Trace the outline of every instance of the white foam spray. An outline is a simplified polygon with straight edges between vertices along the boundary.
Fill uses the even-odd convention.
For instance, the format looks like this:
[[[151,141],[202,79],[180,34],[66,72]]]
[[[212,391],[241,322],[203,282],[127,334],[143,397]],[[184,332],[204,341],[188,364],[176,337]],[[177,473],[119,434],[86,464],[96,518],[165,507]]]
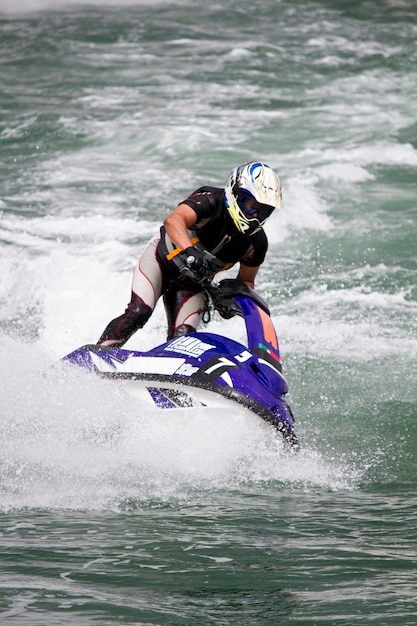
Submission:
[[[0,435],[2,441],[0,507],[4,510],[15,507],[106,509],[119,506],[125,500],[148,501],[186,497],[191,491],[235,487],[252,483],[275,481],[286,484],[323,486],[327,488],[347,488],[352,485],[352,471],[334,463],[328,464],[316,453],[306,450],[297,455],[285,452],[281,439],[251,416],[247,416],[237,409],[233,414],[225,411],[208,413],[197,410],[143,410],[135,398],[126,394],[114,383],[100,379],[67,365],[51,363],[49,356],[32,345],[2,337],[0,375],[2,379]]]

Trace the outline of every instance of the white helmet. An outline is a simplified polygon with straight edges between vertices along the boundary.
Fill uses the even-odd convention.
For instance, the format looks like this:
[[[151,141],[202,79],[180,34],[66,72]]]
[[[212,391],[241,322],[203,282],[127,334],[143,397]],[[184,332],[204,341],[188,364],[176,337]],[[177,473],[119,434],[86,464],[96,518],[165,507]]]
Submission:
[[[282,198],[280,181],[277,175],[267,164],[260,162],[249,162],[233,170],[225,188],[225,205],[237,229],[243,233],[251,235],[259,230],[274,210],[281,208]]]

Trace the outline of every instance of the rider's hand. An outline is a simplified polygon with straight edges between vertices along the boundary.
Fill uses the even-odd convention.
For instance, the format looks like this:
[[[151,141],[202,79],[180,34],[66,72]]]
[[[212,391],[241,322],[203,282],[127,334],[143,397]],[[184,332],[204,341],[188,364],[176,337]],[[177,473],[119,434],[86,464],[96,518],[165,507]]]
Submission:
[[[187,267],[200,279],[204,279],[209,275],[210,271],[207,258],[207,253],[198,249],[194,246],[190,246],[184,250],[184,254]]]
[[[223,297],[219,289],[218,291],[211,291],[210,293],[214,307],[223,319],[230,319],[239,313],[240,309],[233,301],[230,297],[228,298]]]

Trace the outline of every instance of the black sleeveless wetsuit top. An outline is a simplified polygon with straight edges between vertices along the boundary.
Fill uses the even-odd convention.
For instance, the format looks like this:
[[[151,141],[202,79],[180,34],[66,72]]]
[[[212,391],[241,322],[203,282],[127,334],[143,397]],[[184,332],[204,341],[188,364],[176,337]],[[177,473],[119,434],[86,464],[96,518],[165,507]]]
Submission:
[[[205,186],[196,190],[183,202],[191,207],[197,215],[197,220],[190,233],[191,238],[196,237],[202,246],[214,255],[219,262],[218,266],[212,270],[226,269],[239,262],[246,266],[255,267],[261,265],[264,260],[268,245],[267,239],[263,228],[250,236],[239,231],[234,224],[232,219],[228,212],[224,202],[224,188]],[[176,256],[180,254],[168,237],[164,226],[161,226],[161,240],[160,240],[157,253],[160,264],[173,274],[178,274],[178,260]]]

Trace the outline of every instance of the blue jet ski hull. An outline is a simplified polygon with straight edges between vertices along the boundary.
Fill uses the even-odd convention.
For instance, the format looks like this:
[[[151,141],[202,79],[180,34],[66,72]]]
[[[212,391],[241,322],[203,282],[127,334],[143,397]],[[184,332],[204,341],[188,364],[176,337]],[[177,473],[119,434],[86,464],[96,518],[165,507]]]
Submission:
[[[206,332],[197,332],[177,337],[146,352],[141,352],[119,348],[103,348],[94,344],[81,347],[62,359],[67,362],[109,379],[134,382],[159,409],[170,409],[212,405],[240,406],[248,410],[276,429],[291,447],[298,448],[298,441],[294,428],[293,414],[285,399],[289,387],[282,373],[277,337],[265,303],[248,287],[243,288],[238,280],[223,281],[228,289],[227,295],[236,307],[236,312],[244,317],[248,339],[248,346],[223,336]]]

